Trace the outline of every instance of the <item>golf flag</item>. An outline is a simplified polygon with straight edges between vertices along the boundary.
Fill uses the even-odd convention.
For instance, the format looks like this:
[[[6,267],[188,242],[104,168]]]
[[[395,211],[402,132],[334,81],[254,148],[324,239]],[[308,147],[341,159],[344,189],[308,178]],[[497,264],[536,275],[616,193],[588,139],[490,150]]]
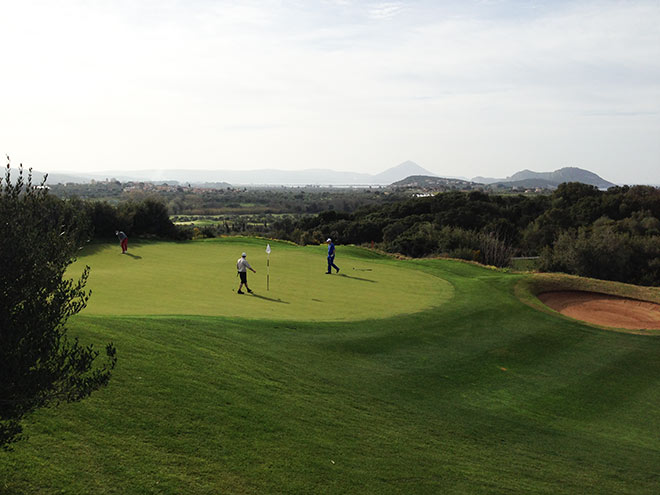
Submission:
[[[267,244],[267,246],[266,251],[268,256],[267,257],[267,290],[269,290],[269,258],[271,251],[271,249],[270,244]]]

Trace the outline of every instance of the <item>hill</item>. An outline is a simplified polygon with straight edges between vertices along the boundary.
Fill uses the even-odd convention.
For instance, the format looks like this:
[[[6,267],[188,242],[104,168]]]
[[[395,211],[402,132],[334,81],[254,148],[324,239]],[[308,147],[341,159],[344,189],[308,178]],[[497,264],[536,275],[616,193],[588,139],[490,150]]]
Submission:
[[[451,190],[471,190],[471,189],[483,187],[483,185],[474,182],[458,179],[424,175],[413,175],[401,180],[397,181],[391,184],[391,187],[396,188],[413,188],[426,189],[438,191]]]
[[[528,178],[514,181],[499,182],[491,183],[487,185],[491,190],[505,190],[537,189],[554,190],[560,184],[546,179],[536,178]],[[569,182],[576,182],[574,181],[566,181]]]
[[[595,186],[601,189],[606,189],[615,185],[590,171],[575,167],[565,167],[551,172],[536,172],[529,170],[524,170],[516,173],[509,177],[502,179],[479,177],[474,177],[472,181],[488,184],[496,183],[506,185],[511,185],[511,183],[518,183],[517,185],[525,185],[524,181],[533,180],[537,182],[529,182],[526,184],[535,184],[534,188],[543,186],[554,187],[565,182],[578,182]]]
[[[412,161],[406,161],[381,173],[374,176],[375,183],[380,184],[387,184],[404,179],[410,176],[435,176],[435,175]]]

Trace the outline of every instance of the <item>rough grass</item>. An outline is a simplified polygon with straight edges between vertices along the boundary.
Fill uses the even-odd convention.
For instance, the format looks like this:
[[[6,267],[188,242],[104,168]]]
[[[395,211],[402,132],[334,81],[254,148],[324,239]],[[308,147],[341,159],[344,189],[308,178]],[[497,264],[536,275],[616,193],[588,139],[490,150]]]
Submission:
[[[96,494],[335,493],[465,493],[546,494],[605,493],[656,494],[660,485],[660,339],[601,330],[530,308],[513,295],[515,283],[526,278],[442,259],[405,262],[419,271],[451,282],[455,295],[450,302],[415,314],[355,322],[300,322],[201,316],[179,317],[77,317],[71,330],[88,342],[116,342],[120,361],[111,385],[86,401],[36,413],[27,424],[28,441],[16,445],[14,452],[0,454],[0,494],[92,493]]]

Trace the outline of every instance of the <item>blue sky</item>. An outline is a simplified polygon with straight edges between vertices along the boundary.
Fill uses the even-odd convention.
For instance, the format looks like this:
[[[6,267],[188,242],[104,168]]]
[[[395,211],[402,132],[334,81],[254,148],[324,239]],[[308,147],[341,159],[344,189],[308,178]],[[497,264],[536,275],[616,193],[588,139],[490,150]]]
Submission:
[[[0,81],[0,152],[44,172],[189,168],[194,169],[327,168],[375,173],[409,159],[442,176],[506,176],[524,168],[545,172],[566,166],[587,168],[616,183],[660,183],[660,1],[406,1],[296,0],[227,2],[206,0],[178,1],[10,1],[0,0],[0,42],[4,75]]]

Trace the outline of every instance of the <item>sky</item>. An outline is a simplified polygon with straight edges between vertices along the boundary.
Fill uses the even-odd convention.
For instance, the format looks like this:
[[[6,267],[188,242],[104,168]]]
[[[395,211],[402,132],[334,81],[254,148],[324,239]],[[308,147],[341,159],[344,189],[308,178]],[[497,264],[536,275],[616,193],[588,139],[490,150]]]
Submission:
[[[228,1],[214,0],[0,0],[0,151],[28,167],[47,172],[90,172],[145,169],[209,169],[241,170],[271,168],[290,170],[321,168],[375,174],[409,159],[438,175],[460,177],[505,177],[525,168],[541,172],[571,166],[588,169],[615,183],[660,183],[660,1],[409,0],[405,1],[299,0]]]

